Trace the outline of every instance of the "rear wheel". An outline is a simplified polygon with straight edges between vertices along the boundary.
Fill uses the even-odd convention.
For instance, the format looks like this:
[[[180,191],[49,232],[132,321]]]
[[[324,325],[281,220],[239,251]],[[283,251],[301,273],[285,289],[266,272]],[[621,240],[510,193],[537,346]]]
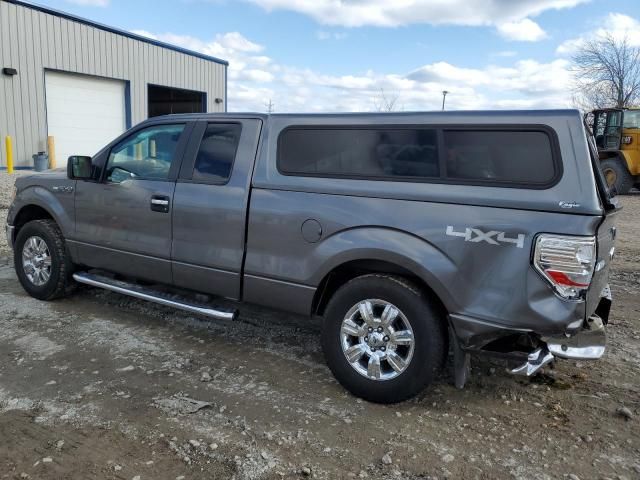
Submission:
[[[634,184],[634,179],[628,170],[622,159],[618,158],[610,158],[601,162],[601,168],[605,178],[609,187],[614,186],[618,194],[622,195],[627,194]]]
[[[444,320],[438,309],[422,291],[401,277],[382,275],[366,275],[350,281],[338,290],[327,306],[322,337],[323,348],[328,365],[339,382],[353,394],[373,402],[384,403],[399,402],[417,394],[429,384],[443,365],[447,349],[447,336]]]
[[[42,300],[51,300],[64,296],[70,292],[74,284],[71,276],[73,272],[73,265],[66,250],[64,238],[57,224],[52,220],[45,219],[28,222],[20,229],[17,236],[14,249],[14,265],[19,280],[24,289],[33,297]]]

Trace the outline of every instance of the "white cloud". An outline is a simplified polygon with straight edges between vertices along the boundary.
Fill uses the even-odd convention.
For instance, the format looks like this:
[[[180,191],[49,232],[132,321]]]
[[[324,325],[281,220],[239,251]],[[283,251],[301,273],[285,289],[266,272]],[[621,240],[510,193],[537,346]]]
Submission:
[[[322,30],[316,31],[316,36],[318,40],[342,40],[348,37],[348,34],[344,32],[333,32]]]
[[[467,68],[446,62],[436,62],[424,65],[409,72],[382,73],[371,70],[345,75],[334,75],[280,63],[267,54],[266,48],[235,32],[217,35],[210,41],[171,33],[157,34],[137,30],[136,33],[222,58],[230,62],[228,95],[229,111],[266,111],[265,105],[271,98],[277,112],[301,112],[372,111],[382,89],[388,98],[397,97],[397,103],[405,110],[435,110],[440,108],[443,90],[448,90],[447,105],[452,109],[527,108],[557,108],[571,106],[569,62],[563,58],[545,63],[532,60],[518,60],[506,66],[487,65],[481,68]]]
[[[578,37],[567,40],[557,47],[556,53],[560,55],[570,55],[576,52],[579,47],[586,41],[601,38],[610,35],[619,40],[626,38],[631,46],[640,47],[640,21],[627,15],[619,13],[609,13],[599,28],[594,31],[588,32]]]
[[[504,50],[506,51],[501,51],[495,52],[491,55],[495,57],[507,58],[508,57],[515,57],[517,54],[517,52],[512,50]]]
[[[498,33],[507,40],[518,41],[528,41],[530,42],[542,40],[547,36],[546,32],[535,22],[527,18],[519,20],[500,24],[497,27]]]
[[[547,10],[554,9],[570,8],[590,0],[484,0],[480,1],[458,0],[326,0],[246,0],[258,5],[269,11],[276,10],[285,10],[294,11],[311,17],[322,24],[350,27],[373,26],[392,27],[411,24],[429,24],[440,25],[445,24],[474,26],[483,25],[498,25],[519,20],[537,15]]]
[[[69,3],[84,6],[106,7],[110,4],[110,0],[65,0]]]

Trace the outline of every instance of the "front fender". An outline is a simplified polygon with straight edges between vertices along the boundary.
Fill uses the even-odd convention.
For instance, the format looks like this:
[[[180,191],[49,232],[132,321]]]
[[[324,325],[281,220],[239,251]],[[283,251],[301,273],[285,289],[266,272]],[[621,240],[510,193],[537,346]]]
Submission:
[[[56,222],[60,228],[65,238],[71,238],[74,232],[73,203],[73,194],[55,194],[43,186],[28,186],[20,190],[9,209],[7,217],[7,223],[14,225],[17,217],[23,209],[32,205],[39,207],[46,211]]]
[[[376,227],[358,227],[335,233],[318,244],[309,263],[319,265],[309,280],[311,285],[317,286],[328,273],[343,264],[357,260],[378,260],[392,263],[410,271],[425,282],[438,296],[449,311],[456,311],[458,307],[456,300],[444,285],[453,283],[457,273],[456,266],[447,255],[432,244],[421,238],[406,232],[390,228]]]

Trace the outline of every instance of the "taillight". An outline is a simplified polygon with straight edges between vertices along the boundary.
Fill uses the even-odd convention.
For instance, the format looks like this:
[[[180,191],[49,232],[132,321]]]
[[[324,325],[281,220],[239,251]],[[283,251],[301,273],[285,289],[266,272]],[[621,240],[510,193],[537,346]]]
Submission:
[[[586,237],[553,235],[549,234],[540,234],[536,240],[533,263],[535,267],[562,298],[573,300],[579,299],[584,297],[583,293],[588,289],[594,272],[596,257],[596,239],[592,236]]]

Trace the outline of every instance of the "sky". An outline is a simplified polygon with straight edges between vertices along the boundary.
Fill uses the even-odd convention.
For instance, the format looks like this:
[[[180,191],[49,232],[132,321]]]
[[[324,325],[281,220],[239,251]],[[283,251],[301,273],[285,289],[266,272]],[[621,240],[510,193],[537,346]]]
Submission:
[[[309,112],[374,111],[390,104],[397,110],[418,111],[441,109],[443,89],[449,92],[446,98],[446,109],[516,109],[573,107],[575,93],[572,85],[571,58],[581,42],[611,33],[619,38],[627,37],[631,44],[640,46],[640,11],[636,0],[155,0],[39,0],[37,3],[119,28],[194,50],[229,61],[228,111],[266,111],[270,102],[274,112]]]

